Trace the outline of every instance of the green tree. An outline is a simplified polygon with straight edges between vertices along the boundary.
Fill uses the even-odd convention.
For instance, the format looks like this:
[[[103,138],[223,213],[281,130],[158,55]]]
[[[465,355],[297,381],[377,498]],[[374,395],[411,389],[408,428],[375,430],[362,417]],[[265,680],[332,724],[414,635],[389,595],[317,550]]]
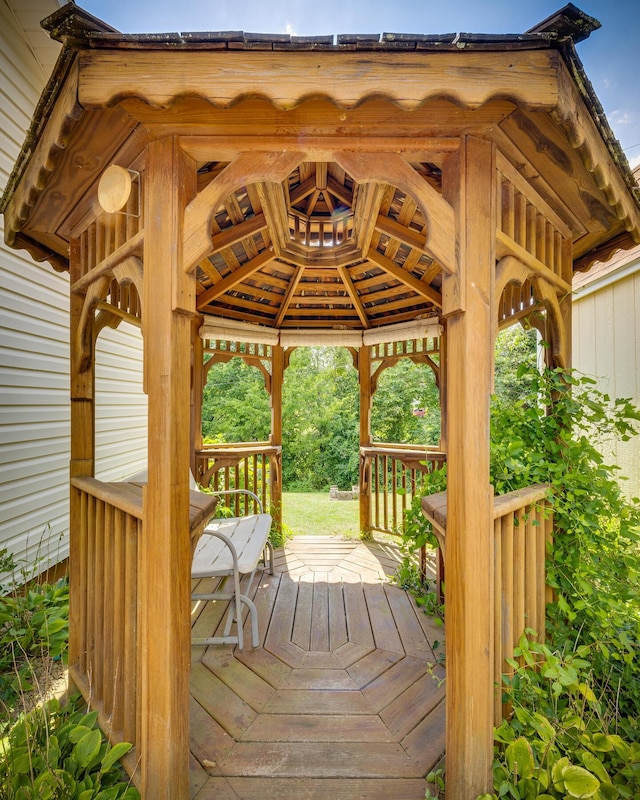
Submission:
[[[203,394],[202,421],[202,431],[205,438],[218,442],[233,442],[264,441],[268,439],[270,428],[270,411],[269,398],[264,386],[263,376],[257,368],[248,366],[243,360],[237,357],[226,363],[215,364],[209,371],[208,378]]]
[[[516,402],[529,396],[532,388],[527,378],[528,373],[522,373],[519,368],[524,364],[535,368],[538,352],[536,329],[526,329],[517,323],[505,329],[498,334],[495,345],[494,354],[494,391],[496,396],[508,403]]]
[[[357,373],[352,365],[350,352],[343,348],[298,348],[293,353],[285,377],[283,395],[283,486],[290,490],[324,490],[334,483],[346,488],[358,480],[358,431],[359,421]]]
[[[374,441],[413,444],[437,445],[440,437],[440,400],[433,370],[425,364],[417,364],[408,359],[402,359],[395,365],[383,371],[379,378],[378,387],[373,399],[371,428]],[[412,412],[419,409],[424,410],[424,416],[416,415]]]

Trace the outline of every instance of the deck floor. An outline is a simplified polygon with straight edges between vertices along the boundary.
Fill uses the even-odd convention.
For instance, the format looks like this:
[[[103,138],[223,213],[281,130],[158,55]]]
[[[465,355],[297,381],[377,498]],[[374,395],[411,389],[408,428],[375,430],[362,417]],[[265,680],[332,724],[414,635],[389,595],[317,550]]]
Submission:
[[[253,800],[301,798],[408,800],[424,798],[426,774],[441,760],[444,750],[445,722],[443,672],[432,649],[436,640],[443,641],[443,629],[416,607],[408,594],[387,580],[399,561],[397,548],[391,545],[314,537],[297,537],[276,554],[276,574],[259,573],[249,591],[259,610],[261,646],[253,650],[248,625],[245,629],[245,650],[225,645],[192,648],[191,701],[191,797],[200,800]],[[193,636],[210,636],[219,627],[226,603],[193,604]]]

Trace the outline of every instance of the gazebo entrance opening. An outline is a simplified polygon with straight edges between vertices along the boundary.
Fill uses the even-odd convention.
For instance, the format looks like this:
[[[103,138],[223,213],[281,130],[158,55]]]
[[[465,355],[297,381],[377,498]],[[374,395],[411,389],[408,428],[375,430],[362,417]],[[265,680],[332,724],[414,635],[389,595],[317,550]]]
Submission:
[[[364,536],[376,531],[397,535],[401,533],[403,514],[421,482],[421,475],[442,465],[445,460],[440,433],[442,413],[439,401],[441,362],[439,337],[428,337],[372,345],[346,346],[338,358],[327,345],[313,348],[313,334],[305,339],[309,344],[286,347],[225,340],[204,339],[202,374],[196,385],[204,393],[192,403],[200,418],[194,420],[194,472],[199,482],[210,489],[251,488],[271,510],[277,525],[282,523],[283,462],[290,488],[317,491],[336,484],[340,490],[354,489],[359,493],[359,529]],[[429,372],[420,389],[414,379],[396,396],[403,406],[378,407],[378,433],[404,433],[412,442],[383,441],[372,435],[371,422],[375,396],[384,404],[379,388],[380,379],[401,367],[414,371],[421,367]],[[419,441],[425,414],[423,392],[426,383],[431,383],[429,416],[432,444]],[[299,368],[287,399],[287,367],[304,357],[308,366]],[[331,370],[332,390],[326,390],[317,382],[323,365],[316,362],[324,357],[327,371]],[[317,386],[311,390],[307,407],[297,407],[304,393],[303,384],[316,380]],[[289,437],[292,452],[283,454],[282,447],[287,421],[296,432]],[[258,370],[260,377],[242,379],[243,369],[238,362]],[[283,370],[282,381],[274,385],[272,369],[282,359]],[[235,397],[222,399],[223,393],[233,382]],[[243,432],[242,442],[220,431]],[[322,422],[309,417],[314,408],[323,416]],[[355,381],[343,373],[352,367],[356,370]],[[271,420],[262,395],[263,387],[267,394]],[[283,422],[283,407],[289,410],[290,419]],[[323,463],[313,466],[313,458]],[[311,480],[305,472],[314,472]]]

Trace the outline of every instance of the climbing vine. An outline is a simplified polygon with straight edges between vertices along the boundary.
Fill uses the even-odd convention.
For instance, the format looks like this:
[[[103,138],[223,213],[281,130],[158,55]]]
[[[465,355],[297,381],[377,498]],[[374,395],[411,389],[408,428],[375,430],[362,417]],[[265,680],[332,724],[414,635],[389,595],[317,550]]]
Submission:
[[[556,601],[547,608],[548,645],[531,645],[525,636],[515,654],[513,678],[504,681],[504,695],[514,708],[514,716],[496,730],[495,795],[520,800],[574,797],[613,798],[640,797],[640,611],[637,591],[640,584],[640,503],[626,499],[617,480],[618,468],[607,463],[601,454],[610,438],[628,439],[636,434],[640,413],[627,399],[613,399],[595,389],[595,381],[568,371],[547,369],[542,372],[525,364],[517,372],[527,391],[520,399],[493,397],[491,415],[491,480],[498,495],[536,483],[549,483],[554,515],[554,549],[547,562],[547,582],[554,588]],[[418,546],[430,536],[417,498],[407,516],[406,537],[410,547]],[[436,473],[426,476],[423,495],[442,490],[446,476]],[[544,658],[544,668],[534,668]]]

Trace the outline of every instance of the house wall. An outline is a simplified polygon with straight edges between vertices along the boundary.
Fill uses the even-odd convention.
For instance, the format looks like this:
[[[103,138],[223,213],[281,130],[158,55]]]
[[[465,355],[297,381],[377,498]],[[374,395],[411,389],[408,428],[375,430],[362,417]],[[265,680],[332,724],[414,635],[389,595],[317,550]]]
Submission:
[[[640,407],[640,247],[626,253],[619,252],[609,264],[594,267],[594,274],[583,279],[578,276],[578,285],[574,284],[573,317],[573,364],[576,369],[596,378],[599,389],[614,398],[630,398]],[[620,482],[628,497],[640,497],[640,445],[638,437],[626,442],[616,442],[605,451],[621,469],[621,474],[629,479]]]
[[[55,273],[48,264],[35,264],[24,251],[11,250],[5,246],[3,224],[0,216],[0,436],[0,550],[6,548],[28,566],[33,575],[68,556],[68,472],[70,453],[68,275]],[[139,330],[123,322],[119,329],[102,331],[97,347],[96,386],[96,476],[110,481],[146,466],[146,398],[142,391],[142,344]],[[5,0],[0,0],[0,186],[5,186],[46,79],[47,68],[39,62],[32,42]],[[51,13],[58,5],[50,0],[44,13]]]

